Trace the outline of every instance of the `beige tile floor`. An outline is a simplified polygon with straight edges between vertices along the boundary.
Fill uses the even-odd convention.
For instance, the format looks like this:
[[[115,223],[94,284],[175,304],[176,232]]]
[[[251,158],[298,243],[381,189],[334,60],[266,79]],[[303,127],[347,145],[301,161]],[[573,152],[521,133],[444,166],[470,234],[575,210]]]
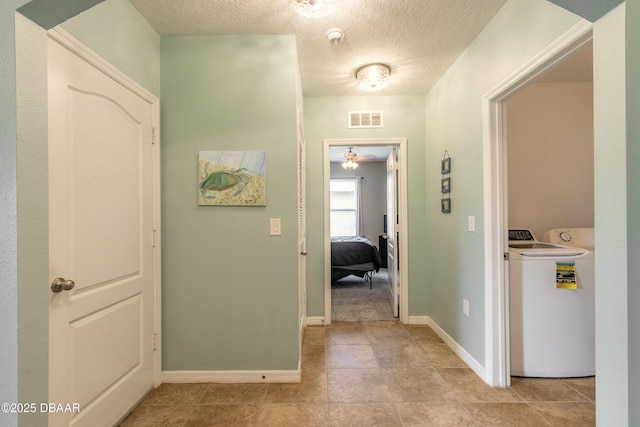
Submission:
[[[274,426],[282,427],[317,426],[518,426],[543,426],[582,427],[595,425],[595,379],[535,379],[513,378],[511,388],[490,388],[450,350],[431,329],[425,326],[408,326],[395,322],[338,322],[326,327],[307,327],[304,335],[301,382],[293,384],[268,383],[252,384],[163,384],[151,393],[121,425],[126,426]]]

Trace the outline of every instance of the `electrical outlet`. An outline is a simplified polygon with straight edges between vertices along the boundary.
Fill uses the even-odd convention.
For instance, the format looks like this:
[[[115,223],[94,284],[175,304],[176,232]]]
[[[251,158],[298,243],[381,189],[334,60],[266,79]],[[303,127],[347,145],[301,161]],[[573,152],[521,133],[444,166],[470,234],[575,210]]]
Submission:
[[[469,301],[465,299],[463,299],[463,314],[468,317],[469,317]]]

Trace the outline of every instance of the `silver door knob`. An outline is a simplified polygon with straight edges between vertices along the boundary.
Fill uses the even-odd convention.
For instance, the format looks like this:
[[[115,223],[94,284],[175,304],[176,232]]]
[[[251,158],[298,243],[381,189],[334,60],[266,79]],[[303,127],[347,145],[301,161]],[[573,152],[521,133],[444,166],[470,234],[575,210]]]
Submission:
[[[51,284],[51,290],[56,293],[58,293],[64,290],[72,290],[75,285],[75,283],[71,280],[66,280],[63,278],[57,277],[59,278],[54,279],[52,283]]]
[[[305,250],[304,250],[299,253],[304,256],[308,255],[307,254],[307,251]]]

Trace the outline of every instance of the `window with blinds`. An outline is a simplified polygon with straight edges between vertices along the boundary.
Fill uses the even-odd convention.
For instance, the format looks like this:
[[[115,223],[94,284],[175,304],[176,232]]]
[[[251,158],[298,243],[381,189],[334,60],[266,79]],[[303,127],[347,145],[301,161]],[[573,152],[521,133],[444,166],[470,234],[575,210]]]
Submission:
[[[359,224],[358,223],[359,214],[358,191],[358,185],[357,178],[351,179],[334,179],[330,180],[330,233],[331,237],[344,236],[354,236],[358,235]]]

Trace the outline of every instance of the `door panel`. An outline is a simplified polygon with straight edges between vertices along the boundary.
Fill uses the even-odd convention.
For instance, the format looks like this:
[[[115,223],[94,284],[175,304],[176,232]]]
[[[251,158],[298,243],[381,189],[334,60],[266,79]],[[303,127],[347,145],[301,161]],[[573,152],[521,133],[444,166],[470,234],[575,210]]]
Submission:
[[[144,363],[141,350],[139,345],[142,333],[142,326],[139,315],[142,310],[140,294],[81,319],[74,321],[70,324],[70,353],[75,366],[72,374],[74,378],[71,401],[79,403],[82,408],[99,396],[101,392],[114,384],[119,380],[123,380],[127,375]],[[112,357],[111,353],[114,348],[118,349],[118,357]],[[131,330],[131,333],[119,334],[113,331]],[[90,376],[85,374],[92,371]],[[95,369],[98,365],[101,369]]]
[[[57,43],[49,39],[49,136],[50,279],[61,277],[75,282],[73,289],[50,293],[50,362],[49,402],[80,403],[81,413],[50,413],[49,426],[88,425],[112,425],[153,387],[153,285],[153,181],[151,140],[153,109],[150,104]]]
[[[70,88],[69,92],[70,110],[73,114],[69,121],[71,132],[70,144],[73,151],[75,169],[70,188],[74,210],[70,230],[75,247],[71,249],[76,255],[76,274],[78,290],[98,284],[110,282],[140,274],[141,261],[139,240],[141,231],[141,197],[145,195],[141,190],[141,180],[144,167],[140,158],[141,144],[139,132],[140,124],[112,99],[106,98],[101,94],[79,92]]]

